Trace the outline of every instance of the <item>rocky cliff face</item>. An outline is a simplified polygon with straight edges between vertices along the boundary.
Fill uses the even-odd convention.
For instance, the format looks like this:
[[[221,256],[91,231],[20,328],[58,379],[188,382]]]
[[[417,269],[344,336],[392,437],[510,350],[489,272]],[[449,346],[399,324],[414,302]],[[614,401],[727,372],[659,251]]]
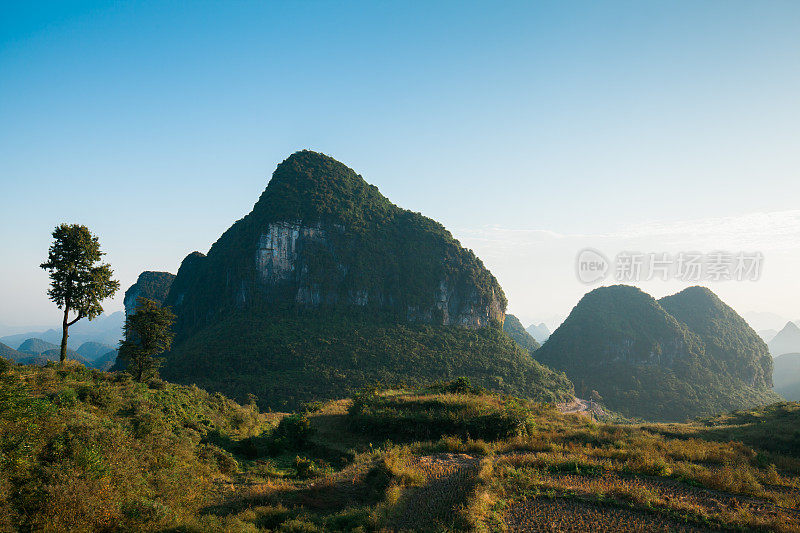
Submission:
[[[185,260],[166,301],[177,312],[179,334],[186,334],[227,314],[230,310],[279,305],[294,305],[306,308],[335,307],[340,310],[352,309],[394,314],[399,321],[479,328],[504,321],[506,299],[497,281],[472,252],[463,248],[441,225],[421,215],[396,207],[352,170],[321,153],[297,152],[280,165],[252,212],[232,226],[210,249],[207,257],[196,253]]]
[[[126,316],[128,316],[135,313],[136,304],[139,297],[147,298],[161,304],[163,303],[176,276],[168,272],[146,271],[140,274],[135,284],[128,288],[125,293],[123,302]]]

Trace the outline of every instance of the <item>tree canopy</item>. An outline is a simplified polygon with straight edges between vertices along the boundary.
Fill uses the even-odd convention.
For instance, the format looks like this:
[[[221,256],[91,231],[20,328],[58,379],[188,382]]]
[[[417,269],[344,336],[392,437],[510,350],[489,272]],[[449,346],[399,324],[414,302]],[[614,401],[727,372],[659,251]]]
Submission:
[[[99,240],[86,226],[77,224],[61,224],[55,228],[52,234],[54,240],[49,250],[48,260],[39,266],[48,271],[51,281],[48,297],[64,312],[62,341],[60,358],[63,363],[66,357],[66,349],[69,326],[83,318],[92,319],[103,313],[102,300],[111,297],[119,288],[119,282],[111,278],[113,273],[109,264],[99,263],[105,254],[101,251]],[[75,319],[69,320],[70,311],[76,314]]]
[[[119,358],[127,362],[127,370],[139,381],[157,374],[161,361],[156,356],[170,349],[174,335],[171,328],[175,320],[175,315],[167,308],[160,307],[155,301],[140,297],[137,301],[136,312],[126,318],[124,329],[125,337],[120,346]]]

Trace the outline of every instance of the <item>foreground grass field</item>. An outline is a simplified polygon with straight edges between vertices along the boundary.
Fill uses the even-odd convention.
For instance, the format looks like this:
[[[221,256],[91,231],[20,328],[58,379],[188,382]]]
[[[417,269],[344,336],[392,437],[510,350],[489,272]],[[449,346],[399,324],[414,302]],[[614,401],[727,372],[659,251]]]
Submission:
[[[0,530],[43,531],[469,531],[692,531],[745,530],[800,531],[800,407],[793,402],[686,424],[602,424],[580,415],[561,415],[553,407],[474,391],[465,380],[414,391],[364,391],[352,399],[309,405],[296,414],[265,413],[196,388],[155,381],[145,384],[134,383],[124,375],[87,370],[78,364],[35,368],[0,363]]]

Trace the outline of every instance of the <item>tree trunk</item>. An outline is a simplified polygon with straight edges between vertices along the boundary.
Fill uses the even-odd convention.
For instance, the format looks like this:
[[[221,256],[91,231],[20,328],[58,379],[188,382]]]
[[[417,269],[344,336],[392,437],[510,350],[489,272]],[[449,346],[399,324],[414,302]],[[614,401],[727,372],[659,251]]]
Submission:
[[[63,365],[66,359],[67,347],[68,331],[69,323],[68,319],[69,307],[65,305],[64,316],[62,326],[62,337],[60,349],[60,361]]]

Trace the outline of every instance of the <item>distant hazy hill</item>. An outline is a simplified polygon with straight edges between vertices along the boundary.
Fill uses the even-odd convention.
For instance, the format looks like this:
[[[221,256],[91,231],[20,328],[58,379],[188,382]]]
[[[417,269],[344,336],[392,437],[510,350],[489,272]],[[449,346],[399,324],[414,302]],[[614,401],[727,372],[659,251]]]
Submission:
[[[758,335],[766,342],[768,343],[777,335],[778,331],[773,329],[766,329],[757,331]]]
[[[341,397],[373,382],[426,381],[466,376],[478,385],[520,396],[551,400],[570,396],[573,390],[567,378],[540,365],[500,330],[507,301],[497,280],[472,251],[465,249],[440,223],[396,206],[351,169],[324,154],[302,150],[281,163],[252,211],[231,226],[211,248],[207,256],[197,252],[185,258],[164,302],[177,314],[175,344],[161,372],[169,380],[197,384],[245,400],[249,392],[258,396],[262,405],[282,410],[310,399]]]
[[[91,321],[84,319],[78,322],[69,329],[68,347],[74,350],[86,342],[97,342],[113,346],[117,344],[121,337],[124,320],[124,313],[120,311],[107,315],[103,314]],[[37,338],[55,345],[60,346],[62,332],[60,328],[54,328],[44,331],[38,331],[32,330],[25,333],[10,335],[0,338],[0,341],[14,348],[29,338]]]
[[[507,314],[503,326],[504,331],[514,340],[524,348],[532,353],[540,347],[540,343],[526,331],[517,317],[511,314]]]
[[[98,358],[91,362],[92,367],[101,370],[106,371],[111,369],[114,365],[118,354],[118,350],[111,350]]]
[[[787,400],[794,401],[800,400],[800,353],[786,353],[775,358],[774,363],[774,371],[773,378],[775,386],[775,391]]]
[[[21,353],[6,345],[7,344],[0,343],[0,357],[2,357],[13,361],[17,361],[27,356],[28,354]]]
[[[800,352],[800,328],[795,323],[790,321],[784,327],[768,344],[769,350],[773,357],[777,357],[784,354],[791,353],[796,353]]]
[[[48,350],[59,349],[57,345],[50,343],[38,338],[29,338],[22,343],[18,348],[17,351],[32,355],[39,355]]]
[[[708,291],[699,288],[685,291],[663,302],[698,331],[668,312],[658,301],[635,287],[618,285],[599,288],[585,295],[564,322],[535,354],[538,361],[566,372],[580,394],[597,389],[608,407],[626,415],[655,420],[678,420],[776,401],[778,397],[770,391],[771,360],[764,357],[766,350],[764,344],[743,320]]]
[[[80,355],[89,361],[93,361],[115,349],[111,346],[106,344],[95,342],[85,342],[75,351]]]
[[[537,325],[530,325],[526,330],[536,341],[540,343],[544,343],[549,337],[551,333],[549,329],[546,324],[543,322]]]

